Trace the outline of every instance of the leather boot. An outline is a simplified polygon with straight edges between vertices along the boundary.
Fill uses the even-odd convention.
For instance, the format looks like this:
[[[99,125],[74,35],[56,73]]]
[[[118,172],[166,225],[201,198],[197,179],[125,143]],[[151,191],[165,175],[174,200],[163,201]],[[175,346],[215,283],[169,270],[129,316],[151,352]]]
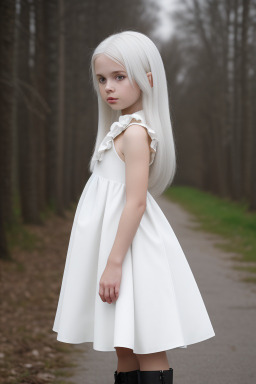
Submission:
[[[114,384],[139,384],[139,377],[140,371],[138,370],[132,370],[134,371],[122,372],[117,372],[116,370],[114,374],[115,382]]]
[[[147,371],[140,371],[140,384],[173,384],[173,369],[171,368],[168,369],[170,370]]]

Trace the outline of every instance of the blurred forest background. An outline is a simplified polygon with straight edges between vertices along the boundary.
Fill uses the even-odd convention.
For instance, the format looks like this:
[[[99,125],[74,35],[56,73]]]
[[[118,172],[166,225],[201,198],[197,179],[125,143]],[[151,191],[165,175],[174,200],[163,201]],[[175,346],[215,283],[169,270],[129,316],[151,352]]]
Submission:
[[[168,17],[173,31],[169,39],[154,37],[153,32],[159,22],[159,3],[149,0],[96,1],[92,0],[2,0],[0,4],[1,52],[0,76],[1,84],[0,178],[1,182],[0,205],[0,258],[8,257],[6,231],[18,220],[24,223],[42,224],[43,213],[49,209],[61,215],[70,204],[77,201],[90,174],[88,168],[97,129],[97,105],[89,71],[90,57],[97,44],[108,35],[130,29],[147,34],[157,44],[162,56],[168,81],[172,122],[177,151],[177,172],[173,184],[191,186],[237,201],[248,201],[250,211],[256,211],[256,0],[179,0]]]

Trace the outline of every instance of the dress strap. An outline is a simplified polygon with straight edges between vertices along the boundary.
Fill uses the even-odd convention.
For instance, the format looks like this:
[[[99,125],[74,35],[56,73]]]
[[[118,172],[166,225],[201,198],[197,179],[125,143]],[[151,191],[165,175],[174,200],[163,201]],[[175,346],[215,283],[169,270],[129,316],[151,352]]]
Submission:
[[[155,157],[157,145],[159,140],[158,140],[156,132],[150,127],[146,124],[145,117],[143,111],[139,111],[129,115],[121,115],[118,120],[111,125],[110,130],[104,138],[99,146],[98,150],[96,154],[96,160],[101,161],[106,150],[110,149],[113,144],[113,140],[130,125],[135,124],[140,125],[146,128],[148,133],[151,139],[150,147],[154,150],[149,153],[151,153],[151,157],[149,165],[153,163]],[[136,120],[133,123],[132,120]]]

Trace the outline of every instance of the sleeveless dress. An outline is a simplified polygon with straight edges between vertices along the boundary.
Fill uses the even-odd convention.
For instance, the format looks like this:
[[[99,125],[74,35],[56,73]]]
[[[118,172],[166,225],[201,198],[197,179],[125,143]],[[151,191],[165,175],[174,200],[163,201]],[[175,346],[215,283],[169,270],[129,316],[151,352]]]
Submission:
[[[156,133],[146,123],[144,112],[141,110],[132,114],[119,116],[119,121],[113,123],[98,149],[96,162],[93,171],[84,188],[77,207],[71,232],[58,304],[53,329],[57,334],[58,341],[74,344],[88,342],[93,342],[93,349],[100,351],[115,351],[115,347],[131,348],[134,353],[143,354],[158,352],[180,347],[185,348],[190,344],[200,342],[214,336],[214,331],[198,287],[182,249],[167,219],[151,194],[147,190],[147,206],[135,235],[122,264],[122,275],[118,299],[110,304],[102,301],[99,295],[99,282],[106,265],[117,231],[120,219],[125,203],[125,163],[116,152],[113,140],[130,125],[131,120],[136,121],[132,123],[144,126],[152,140],[150,145],[153,150],[151,154],[150,165],[153,163],[157,148],[158,139]]]

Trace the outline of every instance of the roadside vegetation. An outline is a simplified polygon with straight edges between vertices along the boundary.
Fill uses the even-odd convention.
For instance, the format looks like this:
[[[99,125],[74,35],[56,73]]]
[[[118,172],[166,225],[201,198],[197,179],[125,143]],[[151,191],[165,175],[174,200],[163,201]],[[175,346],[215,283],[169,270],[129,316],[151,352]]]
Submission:
[[[164,195],[173,201],[178,203],[188,211],[193,214],[198,222],[198,230],[207,231],[221,235],[224,241],[218,244],[217,246],[229,252],[235,253],[234,260],[240,262],[234,267],[249,272],[249,275],[242,280],[244,280],[256,283],[256,212],[252,212],[248,211],[248,204],[245,202],[235,202],[228,199],[218,197],[212,194],[191,187],[183,186],[172,186],[165,191]]]

